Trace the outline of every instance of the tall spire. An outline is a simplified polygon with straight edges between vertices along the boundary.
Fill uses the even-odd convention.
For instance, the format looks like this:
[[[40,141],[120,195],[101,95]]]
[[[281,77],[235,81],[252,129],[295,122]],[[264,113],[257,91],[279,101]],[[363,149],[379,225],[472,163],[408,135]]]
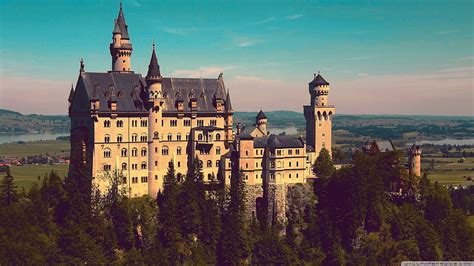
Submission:
[[[233,111],[232,107],[231,100],[229,92],[229,89],[227,89],[225,104],[225,107],[227,112],[231,112]]]
[[[120,2],[120,6],[119,13],[118,15],[116,25],[117,23],[119,27],[122,34],[122,39],[129,39],[128,30],[128,25],[126,24],[124,15],[122,6],[122,2]]]
[[[153,41],[153,46],[152,53],[149,66],[148,65],[148,70],[146,78],[146,80],[161,80],[160,65],[159,67],[158,61],[155,50],[155,44]]]

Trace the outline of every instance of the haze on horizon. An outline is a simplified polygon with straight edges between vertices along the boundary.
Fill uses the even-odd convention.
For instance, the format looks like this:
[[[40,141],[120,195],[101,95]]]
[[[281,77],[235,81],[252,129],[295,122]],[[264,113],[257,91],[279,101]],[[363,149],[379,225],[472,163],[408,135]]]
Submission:
[[[351,1],[279,1],[269,4],[262,1],[217,2],[211,1],[190,1],[182,4],[175,1],[123,0],[124,11],[134,49],[132,57],[132,69],[145,76],[151,52],[152,41],[156,40],[159,62],[164,76],[181,77],[216,77],[223,71],[226,85],[230,90],[235,111],[288,110],[302,112],[302,105],[309,103],[307,84],[318,70],[331,85],[330,103],[335,104],[337,113],[362,114],[474,115],[474,30],[472,1]],[[72,83],[76,83],[79,70],[79,58],[84,58],[87,72],[105,72],[111,69],[108,47],[114,22],[118,12],[119,1],[68,1],[53,0],[46,3],[30,0],[20,1],[0,0],[0,108],[18,111],[24,113],[67,114],[67,97]]]

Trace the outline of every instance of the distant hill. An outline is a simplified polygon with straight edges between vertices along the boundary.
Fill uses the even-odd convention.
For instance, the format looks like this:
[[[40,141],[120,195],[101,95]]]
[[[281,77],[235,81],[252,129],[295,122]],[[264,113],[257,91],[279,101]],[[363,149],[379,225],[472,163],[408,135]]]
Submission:
[[[69,118],[63,115],[40,115],[36,114],[24,115],[18,112],[12,111],[10,110],[0,109],[0,133],[25,133],[48,132],[65,132],[69,130],[70,125]]]
[[[438,138],[452,137],[457,138],[474,138],[474,117],[460,116],[430,116],[408,115],[354,115],[336,114],[333,121],[333,129],[336,136],[386,139],[400,139],[408,137],[413,138],[419,137]],[[0,133],[23,133],[46,132],[65,132],[69,131],[70,125],[69,118],[64,115],[40,115],[36,114],[24,115],[18,112],[2,109],[0,109]],[[305,130],[305,119],[303,114],[298,112],[280,110],[264,112],[268,118],[268,127],[281,129],[288,128],[295,128],[301,130]],[[234,127],[239,123],[249,125],[254,125],[257,112],[234,112]]]

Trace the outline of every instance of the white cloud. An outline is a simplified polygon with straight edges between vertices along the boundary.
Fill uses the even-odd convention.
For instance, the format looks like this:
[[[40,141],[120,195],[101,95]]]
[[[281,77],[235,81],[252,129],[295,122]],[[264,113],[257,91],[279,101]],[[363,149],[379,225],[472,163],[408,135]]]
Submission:
[[[240,47],[248,47],[253,46],[257,44],[262,43],[263,41],[259,39],[241,38],[236,40],[236,45]]]
[[[291,20],[295,20],[300,18],[304,16],[303,14],[296,14],[287,16],[286,15],[286,19]]]
[[[178,28],[170,27],[166,27],[161,30],[163,31],[170,34],[179,35],[187,35],[191,33],[193,33],[197,31],[197,28],[193,27],[187,28]]]
[[[265,24],[275,20],[277,18],[273,17],[269,17],[267,18],[256,22],[253,24]]]
[[[206,77],[211,77],[216,78],[219,74],[229,70],[237,68],[234,66],[226,66],[222,67],[216,66],[210,66],[208,67],[201,67],[197,69],[187,69],[175,70],[172,74],[172,76],[181,77],[195,78]]]
[[[468,56],[460,58],[459,58],[454,61],[460,62],[463,61],[474,61],[474,56]]]

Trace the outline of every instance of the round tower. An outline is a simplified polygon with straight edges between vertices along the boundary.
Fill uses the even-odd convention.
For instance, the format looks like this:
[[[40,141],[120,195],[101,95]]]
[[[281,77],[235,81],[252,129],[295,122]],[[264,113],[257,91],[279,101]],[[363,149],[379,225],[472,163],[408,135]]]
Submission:
[[[267,134],[267,118],[265,114],[264,114],[262,110],[260,110],[260,111],[256,117],[256,125],[266,136]]]
[[[417,144],[413,144],[411,148],[409,149],[408,154],[409,161],[408,166],[409,174],[412,175],[419,177],[421,176],[421,157],[422,151],[421,147],[416,145]]]
[[[148,163],[149,167],[148,190],[149,196],[155,198],[157,194],[158,190],[162,188],[163,180],[163,176],[160,176],[160,170],[164,164],[158,160],[159,155],[161,151],[160,140],[160,135],[162,132],[162,106],[164,102],[162,95],[162,78],[155,50],[155,45],[153,42],[153,49],[150,62],[145,80],[147,84],[148,96],[149,118],[148,117],[149,150]]]
[[[109,47],[112,60],[112,71],[121,72],[131,72],[131,57],[133,49],[129,37],[128,31],[128,27],[125,20],[122,7],[122,3],[120,3],[120,8],[119,13],[114,25],[114,29],[112,33],[112,42]]]
[[[314,74],[314,78],[309,84],[309,91],[311,95],[311,105],[315,107],[320,107],[327,106],[328,104],[328,95],[330,87],[329,88],[329,83],[318,73],[318,75]]]

